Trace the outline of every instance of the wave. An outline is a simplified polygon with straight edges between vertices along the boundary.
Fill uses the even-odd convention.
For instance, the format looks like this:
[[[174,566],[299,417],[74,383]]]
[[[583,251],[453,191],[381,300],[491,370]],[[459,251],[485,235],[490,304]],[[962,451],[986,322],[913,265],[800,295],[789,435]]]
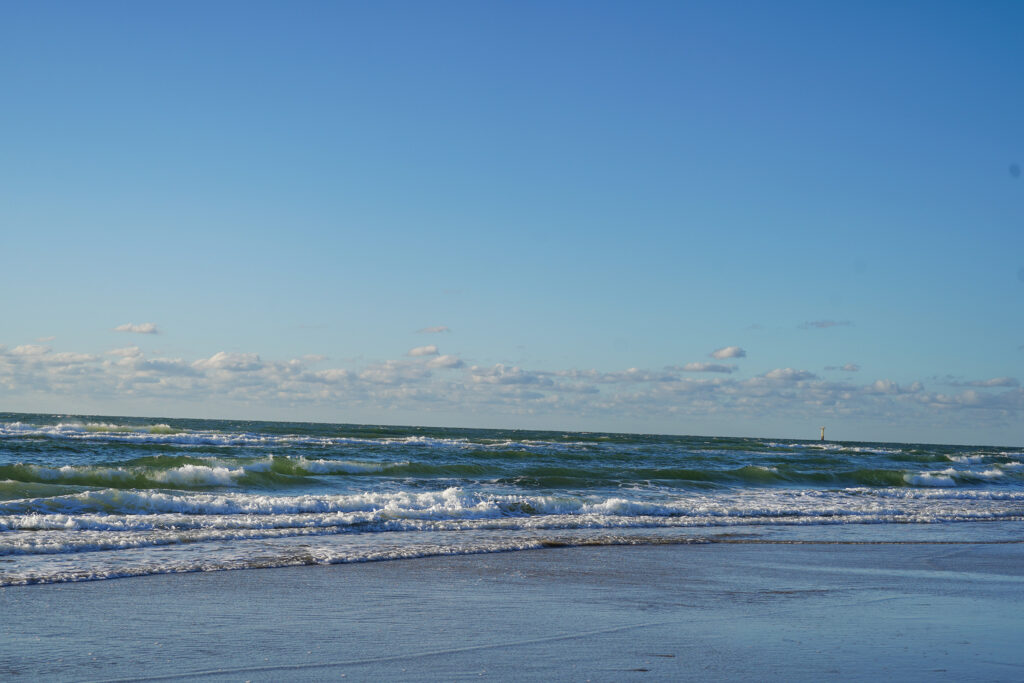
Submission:
[[[979,467],[958,463],[956,467],[923,471],[877,468],[838,469],[834,468],[805,469],[789,464],[722,467],[633,466],[619,461],[594,460],[583,463],[529,464],[514,458],[510,460],[471,457],[423,460],[361,459],[348,457],[320,458],[297,455],[280,456],[272,454],[258,457],[173,455],[158,455],[111,463],[51,465],[26,463],[0,465],[0,499],[25,496],[25,485],[38,484],[104,488],[197,490],[221,488],[291,489],[314,480],[328,481],[336,478],[373,477],[386,482],[448,480],[467,483],[492,483],[524,489],[566,490],[644,486],[698,489],[713,488],[807,486],[817,487],[937,487],[982,486],[994,483],[1017,485],[1024,481],[1024,466],[1019,461],[986,463]]]
[[[78,582],[174,573],[185,573],[298,566],[346,564],[447,556],[458,556],[585,546],[690,545],[716,542],[720,539],[698,537],[682,538],[621,534],[578,535],[542,533],[499,537],[480,537],[468,542],[419,541],[414,543],[385,547],[335,546],[327,545],[313,548],[282,544],[259,556],[174,554],[174,547],[165,547],[160,561],[139,558],[134,561],[83,565],[70,569],[58,563],[38,563],[39,569],[0,574],[0,587],[37,584]]]
[[[649,523],[650,518],[686,518],[704,523],[714,519],[857,518],[877,519],[907,516],[923,519],[938,515],[944,518],[1002,518],[1024,514],[1024,492],[972,490],[937,496],[930,490],[897,493],[866,489],[820,492],[797,490],[684,495],[652,501],[639,496],[503,495],[453,487],[436,491],[368,492],[353,494],[278,496],[243,493],[175,493],[110,489],[0,503],[0,530],[125,530],[264,529],[324,527],[364,527],[369,524],[387,524],[390,529],[405,523],[440,522],[472,523],[495,520],[512,526],[551,522],[593,525]]]
[[[27,463],[0,466],[0,487],[0,498],[4,497],[5,483],[9,489],[12,483],[37,483],[108,487],[113,486],[124,489],[172,488],[189,489],[248,486],[276,487],[289,484],[296,478],[325,475],[366,475],[406,466],[407,462],[378,462],[337,459],[313,459],[302,456],[269,456],[263,458],[237,459],[195,458],[184,456],[158,456],[137,459],[126,463],[87,465],[65,465],[56,467]]]

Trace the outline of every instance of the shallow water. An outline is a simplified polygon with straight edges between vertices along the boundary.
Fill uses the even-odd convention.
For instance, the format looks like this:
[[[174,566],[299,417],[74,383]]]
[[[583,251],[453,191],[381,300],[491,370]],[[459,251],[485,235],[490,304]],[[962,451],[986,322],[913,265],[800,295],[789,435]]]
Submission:
[[[930,542],[1017,539],[1024,516],[1024,448],[772,440],[673,436],[46,415],[0,414],[0,585],[84,580],[173,572],[336,563],[579,545],[810,540],[836,542]]]

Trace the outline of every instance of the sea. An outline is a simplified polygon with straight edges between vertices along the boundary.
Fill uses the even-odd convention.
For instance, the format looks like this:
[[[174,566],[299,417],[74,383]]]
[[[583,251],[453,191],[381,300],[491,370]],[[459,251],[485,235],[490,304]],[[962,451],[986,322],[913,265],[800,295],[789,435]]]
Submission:
[[[0,586],[96,580],[165,573],[197,572],[408,559],[429,556],[521,551],[568,546],[715,543],[1020,543],[1024,536],[1024,448],[665,435],[0,413]]]

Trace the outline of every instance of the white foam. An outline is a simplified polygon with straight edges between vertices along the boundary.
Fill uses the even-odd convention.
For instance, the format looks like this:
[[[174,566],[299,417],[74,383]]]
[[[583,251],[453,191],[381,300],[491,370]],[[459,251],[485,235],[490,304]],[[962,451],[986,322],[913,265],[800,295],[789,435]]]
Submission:
[[[202,465],[187,464],[170,470],[154,472],[152,476],[154,481],[177,485],[204,486],[208,485],[229,486],[236,486],[238,477],[246,473],[246,468],[213,467]]]
[[[580,441],[562,442],[535,440],[490,440],[474,441],[464,438],[447,438],[418,435],[372,438],[258,434],[245,432],[237,433],[177,429],[163,423],[147,425],[126,425],[111,423],[62,422],[55,425],[35,425],[18,422],[0,423],[0,437],[27,436],[134,443],[151,443],[188,446],[288,446],[292,445],[329,446],[359,445],[393,447],[424,447],[432,449],[467,450],[516,450],[565,452],[585,447],[608,448],[607,444]]]
[[[409,461],[378,463],[347,460],[309,459],[301,456],[297,458],[289,458],[305,471],[317,474],[329,474],[338,473],[361,474],[379,472],[383,471],[386,467],[408,465]]]
[[[966,464],[982,463],[987,457],[983,455],[970,455],[954,456],[948,455],[947,458],[951,461]]]
[[[879,446],[855,446],[848,444],[828,442],[809,442],[799,443],[795,442],[791,443],[773,442],[770,441],[765,444],[767,447],[774,448],[798,450],[802,450],[806,449],[828,451],[837,451],[884,455],[890,455],[902,453],[904,449],[894,448],[887,448]]]
[[[920,486],[945,487],[955,487],[956,483],[950,474],[945,472],[934,473],[904,474],[904,480],[909,484]]]

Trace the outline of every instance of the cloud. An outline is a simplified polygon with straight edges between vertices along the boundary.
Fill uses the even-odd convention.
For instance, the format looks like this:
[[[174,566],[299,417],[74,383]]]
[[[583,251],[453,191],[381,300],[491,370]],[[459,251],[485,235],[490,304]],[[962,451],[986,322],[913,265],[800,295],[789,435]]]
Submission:
[[[815,379],[816,375],[807,371],[801,370],[796,370],[788,367],[773,370],[761,376],[766,379],[793,382]]]
[[[123,332],[143,334],[159,334],[156,324],[149,322],[145,323],[137,324],[128,323],[120,325],[114,328],[114,331]]]
[[[860,365],[853,363],[848,363],[841,366],[827,366],[823,369],[830,371],[840,370],[846,372],[858,372],[860,369]]]
[[[417,357],[437,355],[438,353],[438,347],[435,345],[425,345],[427,346],[416,347],[409,350],[406,355],[412,357]]]
[[[165,358],[145,359],[140,356],[124,358],[119,364],[130,368],[141,376],[152,376],[156,375],[171,376],[184,376],[197,377],[202,376],[202,367],[178,358],[169,359]]]
[[[326,383],[337,383],[350,381],[354,376],[351,371],[344,369],[329,369],[316,372],[314,375],[315,378]]]
[[[877,380],[863,389],[868,393],[892,395],[909,394],[915,394],[923,391],[924,387],[920,382],[914,382],[907,386],[902,386],[895,382],[888,379]]]
[[[473,381],[477,383],[500,384],[530,384],[553,385],[552,380],[544,373],[524,370],[517,366],[508,367],[502,364],[497,364],[489,368],[474,366],[469,369]]]
[[[555,374],[562,377],[580,378],[586,380],[602,383],[632,383],[665,382],[678,381],[677,368],[669,368],[664,371],[650,371],[637,368],[630,368],[624,371],[601,373],[594,370],[586,371],[561,371]]]
[[[54,341],[57,338],[54,336],[44,336],[46,337],[41,337],[35,340],[36,342],[41,343],[46,343]]]
[[[445,326],[431,326],[433,327],[428,327],[417,330],[417,333],[433,334],[450,332],[449,328]]]
[[[267,414],[288,408],[314,416],[316,411],[371,410],[382,416],[421,415],[425,424],[464,416],[467,423],[492,419],[514,422],[521,416],[599,424],[664,424],[698,425],[726,419],[730,424],[755,424],[764,420],[886,420],[889,424],[914,425],[924,431],[935,425],[961,425],[963,429],[1022,423],[1024,416],[1024,390],[1012,376],[963,382],[964,391],[928,392],[921,382],[881,379],[868,383],[822,379],[808,371],[783,366],[746,379],[737,378],[729,365],[697,363],[653,369],[636,368],[608,371],[593,369],[540,369],[502,364],[471,367],[457,356],[436,354],[372,362],[351,359],[339,367],[321,367],[325,359],[314,355],[286,360],[268,360],[253,352],[223,351],[198,359],[151,356],[136,346],[117,348],[98,354],[53,351],[47,346],[24,345],[11,348],[0,347],[0,398],[6,401],[48,401],[52,404],[114,405],[123,400],[156,411],[167,405],[191,405],[250,411],[257,408]],[[443,411],[444,417],[429,418],[429,411]]]
[[[195,368],[203,370],[215,370],[233,372],[240,372],[258,370],[263,365],[258,354],[251,353],[225,352],[221,351],[208,358],[196,361],[191,365]]]
[[[129,347],[126,347],[114,349],[107,351],[107,355],[117,356],[127,358],[141,356],[143,351],[137,346],[133,346]]]
[[[9,354],[16,356],[39,356],[47,354],[52,350],[48,347],[39,345],[19,345],[11,350]]]
[[[1020,382],[1011,377],[994,377],[989,380],[975,380],[972,382],[965,382],[959,386],[982,387],[1015,387],[1020,386]]]
[[[726,347],[720,348],[708,354],[712,357],[720,360],[732,358],[741,358],[746,357],[746,351],[738,346],[730,346]]]
[[[680,369],[685,372],[701,372],[724,373],[733,373],[738,367],[734,365],[726,365],[702,362],[692,362],[684,365]]]
[[[850,321],[819,320],[817,321],[808,321],[799,326],[802,329],[809,329],[813,328],[822,329],[839,326],[851,326],[854,324]]]
[[[394,386],[418,382],[430,376],[429,371],[420,364],[407,361],[388,361],[372,365],[358,374],[358,379],[374,384]]]
[[[456,356],[450,355],[441,355],[430,360],[427,364],[428,367],[433,368],[455,369],[464,367],[464,362]]]

